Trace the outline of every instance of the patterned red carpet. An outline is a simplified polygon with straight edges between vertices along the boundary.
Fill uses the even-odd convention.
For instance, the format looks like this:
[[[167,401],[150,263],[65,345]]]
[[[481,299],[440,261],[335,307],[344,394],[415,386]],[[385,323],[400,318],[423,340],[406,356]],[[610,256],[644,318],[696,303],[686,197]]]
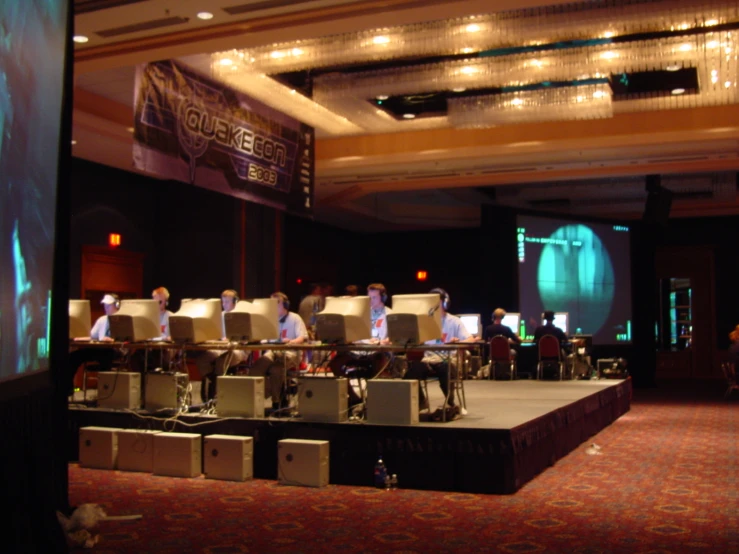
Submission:
[[[676,553],[680,552],[739,553],[739,501],[737,452],[739,425],[739,399],[724,402],[720,385],[706,390],[636,390],[631,411],[511,496],[493,496],[402,490],[391,491],[339,486],[318,489],[280,486],[273,481],[257,480],[244,483],[161,477],[144,474],[84,469],[70,465],[70,500],[73,506],[89,502],[101,504],[110,515],[143,514],[143,519],[133,522],[103,522],[98,529],[102,539],[93,550],[100,554],[137,553],[199,553],[228,554],[245,552],[346,553],[379,552],[410,553],[449,552]],[[592,442],[601,447],[600,451],[588,447]]]

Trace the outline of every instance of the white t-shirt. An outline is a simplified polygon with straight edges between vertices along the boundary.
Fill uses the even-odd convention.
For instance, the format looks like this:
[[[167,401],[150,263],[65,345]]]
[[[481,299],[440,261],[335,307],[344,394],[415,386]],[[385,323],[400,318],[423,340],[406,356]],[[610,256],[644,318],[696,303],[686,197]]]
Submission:
[[[307,329],[303,320],[299,315],[293,312],[289,312],[284,318],[280,318],[279,325],[279,336],[281,341],[286,342],[301,337],[308,337]]]
[[[160,312],[160,324],[161,338],[165,338],[170,336],[169,316],[173,314],[168,310],[163,311],[165,312]]]
[[[101,315],[96,321],[91,330],[90,338],[94,341],[101,341],[107,336],[109,336],[109,321],[107,315]]]
[[[461,342],[471,336],[461,319],[456,316],[447,313],[442,318],[442,339],[428,341],[424,344],[441,344],[451,342],[454,338]],[[449,360],[452,357],[456,357],[456,352],[450,351],[426,351],[424,355],[423,361],[427,363],[438,363]]]
[[[358,340],[357,343],[370,343],[374,339],[384,340],[388,337],[387,315],[393,312],[391,309],[384,306],[378,310],[371,310],[370,314],[371,328],[371,339]]]

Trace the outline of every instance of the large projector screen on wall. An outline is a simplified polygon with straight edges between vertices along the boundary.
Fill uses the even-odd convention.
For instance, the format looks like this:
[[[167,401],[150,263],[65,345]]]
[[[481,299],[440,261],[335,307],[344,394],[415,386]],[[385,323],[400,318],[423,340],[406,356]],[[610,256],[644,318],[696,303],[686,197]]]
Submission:
[[[56,205],[60,154],[67,31],[68,2],[63,0],[15,0],[0,2],[0,381],[48,369],[49,363]],[[65,299],[56,309],[66,319],[67,303]]]
[[[517,241],[519,301],[521,320],[518,331],[523,337],[532,338],[535,327],[541,323],[543,310],[569,313],[567,332],[569,335],[582,334],[593,335],[593,344],[615,344],[630,343],[632,314],[630,254],[630,232],[627,226],[601,222],[593,223],[524,215],[518,215],[517,220]]]

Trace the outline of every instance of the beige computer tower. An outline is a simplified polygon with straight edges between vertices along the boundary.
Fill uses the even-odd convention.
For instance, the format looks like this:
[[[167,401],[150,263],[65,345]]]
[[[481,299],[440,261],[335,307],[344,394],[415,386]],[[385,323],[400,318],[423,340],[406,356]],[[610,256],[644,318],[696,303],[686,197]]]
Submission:
[[[367,381],[367,423],[390,425],[413,425],[419,423],[419,408],[418,391],[419,384],[417,380],[386,379],[376,379]]]
[[[203,437],[203,452],[205,478],[236,481],[244,481],[253,478],[253,438],[245,436],[225,435],[214,434]]]
[[[189,378],[187,374],[183,373],[146,373],[145,384],[145,407],[147,411],[155,411],[165,409],[178,409],[185,404],[187,396],[187,391],[189,384]]]
[[[299,380],[299,388],[298,409],[303,420],[315,422],[330,422],[334,423],[348,421],[348,381],[344,378],[335,379],[322,377],[307,377]]]
[[[134,372],[117,372],[98,372],[98,394],[97,399],[98,407],[102,408],[117,409],[139,409],[141,406],[141,374]]]
[[[292,439],[278,440],[278,480],[280,484],[319,487],[327,486],[329,482],[329,441]]]
[[[216,411],[219,416],[230,417],[264,418],[265,411],[264,407],[265,397],[264,393],[265,385],[265,377],[235,376],[217,376],[217,385]]]
[[[195,477],[200,475],[202,466],[201,447],[202,440],[200,434],[182,433],[160,433],[153,435],[154,454],[153,459],[153,474],[158,475],[180,477]]]
[[[116,469],[118,451],[118,432],[122,429],[90,426],[79,429],[79,463],[81,467],[105,469]]]
[[[124,471],[128,471],[153,472],[153,436],[162,432],[157,430],[144,430],[126,429],[118,431],[118,458],[117,469]]]

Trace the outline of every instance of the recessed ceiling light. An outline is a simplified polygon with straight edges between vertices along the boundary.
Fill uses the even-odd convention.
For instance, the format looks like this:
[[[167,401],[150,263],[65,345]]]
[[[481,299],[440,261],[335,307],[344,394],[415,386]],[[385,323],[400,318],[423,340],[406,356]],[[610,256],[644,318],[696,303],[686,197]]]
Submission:
[[[73,38],[73,42],[81,44],[86,43],[90,40],[87,36],[81,35],[76,35]]]
[[[293,56],[299,56],[303,54],[303,51],[299,48],[293,48],[291,52]]]
[[[286,56],[286,53],[282,51],[273,51],[272,53],[271,51],[270,57],[274,59],[278,59],[282,58]]]
[[[214,17],[213,13],[205,11],[204,11],[197,13],[197,17],[202,20],[209,20],[213,18]]]
[[[465,27],[466,32],[473,33],[480,31],[480,26],[476,24],[470,24]]]
[[[605,38],[611,38],[616,35],[615,34],[613,31],[605,31],[602,36]]]
[[[676,64],[672,64],[667,66],[664,68],[668,71],[673,71],[671,72],[677,71],[680,69],[680,65]]]
[[[717,40],[713,40],[706,43],[706,47],[712,49],[716,48],[720,46],[720,42]]]
[[[480,70],[476,67],[472,66],[466,66],[461,68],[460,72],[467,75],[473,74],[478,72]]]
[[[671,91],[671,93],[674,95],[680,95],[685,93],[685,89],[683,88],[676,88]]]
[[[720,22],[716,19],[712,19],[705,21],[704,25],[707,26],[714,26],[718,24]]]
[[[389,96],[387,95],[378,95],[377,94],[376,99],[382,101],[389,99]]]
[[[613,59],[618,57],[620,55],[616,52],[612,51],[606,51],[601,54],[601,58],[604,59]]]
[[[601,98],[605,96],[606,94],[605,92],[596,90],[597,91],[593,92],[593,98]]]
[[[680,45],[679,50],[685,52],[692,50],[692,45],[688,43],[683,43],[685,44]]]
[[[732,82],[728,80],[724,83],[725,88],[730,88],[732,86]]]
[[[454,92],[459,93],[466,91],[466,88],[462,87],[458,87],[450,89]]]
[[[523,100],[519,98],[515,98],[511,100],[511,104],[515,106],[519,106],[523,104]]]
[[[224,66],[228,66],[233,65],[233,61],[229,58],[222,58],[219,63]]]
[[[386,36],[375,36],[373,39],[373,43],[376,44],[386,44],[390,42],[390,39]]]
[[[413,119],[417,116],[415,114],[411,113],[405,113],[404,115],[403,113],[403,118],[408,119]]]
[[[465,47],[461,49],[461,52],[466,54],[474,52],[474,49],[469,47]]]

